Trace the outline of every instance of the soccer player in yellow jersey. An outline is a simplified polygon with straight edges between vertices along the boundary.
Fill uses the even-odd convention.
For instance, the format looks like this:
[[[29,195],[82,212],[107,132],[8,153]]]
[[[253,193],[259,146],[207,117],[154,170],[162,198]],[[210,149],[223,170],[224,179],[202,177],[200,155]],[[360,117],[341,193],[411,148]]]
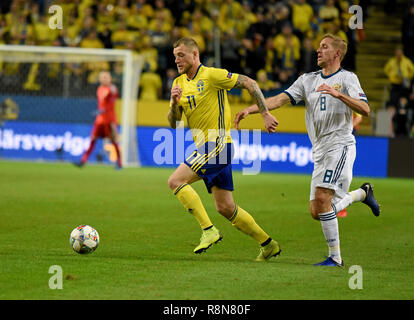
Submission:
[[[222,236],[218,229],[212,223],[197,193],[190,185],[197,181],[203,179],[209,193],[213,195],[217,211],[231,222],[234,227],[255,239],[261,246],[257,261],[265,261],[281,252],[279,245],[257,224],[251,215],[236,204],[232,196],[233,186],[231,161],[232,157],[232,146],[230,133],[231,123],[230,108],[227,97],[227,90],[234,87],[247,89],[260,107],[266,130],[274,133],[278,124],[277,120],[269,112],[265,104],[263,95],[255,81],[243,75],[233,74],[224,69],[205,67],[200,62],[198,46],[192,38],[182,38],[175,42],[173,51],[180,76],[175,79],[171,90],[170,110],[168,114],[168,119],[172,128],[176,128],[176,123],[181,120],[184,112],[197,149],[182,163],[178,167],[168,180],[169,187],[182,204],[197,220],[203,230],[199,245],[194,249],[194,253],[201,253],[205,251],[213,244],[222,240]]]

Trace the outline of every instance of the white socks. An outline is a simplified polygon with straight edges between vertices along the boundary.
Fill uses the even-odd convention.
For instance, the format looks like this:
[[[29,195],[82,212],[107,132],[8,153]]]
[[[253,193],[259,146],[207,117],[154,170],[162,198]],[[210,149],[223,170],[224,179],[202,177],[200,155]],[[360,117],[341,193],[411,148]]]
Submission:
[[[352,198],[352,202],[362,201],[364,200],[366,196],[366,193],[363,189],[359,188],[353,191],[349,192],[349,194]]]
[[[354,202],[362,201],[365,199],[366,195],[365,191],[363,189],[359,188],[355,190],[348,193],[339,201],[335,204],[335,208],[337,213],[341,211],[347,207]]]
[[[323,213],[319,215],[322,227],[323,233],[329,248],[329,256],[336,262],[340,264],[342,261],[341,254],[340,256],[339,235],[338,222],[335,211],[330,211],[332,212]]]
[[[341,211],[347,207],[354,202],[363,201],[366,196],[365,190],[359,188],[346,194],[345,197],[335,204],[332,205],[334,210],[329,212],[323,213],[319,215],[323,232],[324,235],[329,248],[329,255],[333,260],[339,264],[341,264],[342,260],[340,252],[340,244],[339,237],[338,220],[336,216],[336,213]]]

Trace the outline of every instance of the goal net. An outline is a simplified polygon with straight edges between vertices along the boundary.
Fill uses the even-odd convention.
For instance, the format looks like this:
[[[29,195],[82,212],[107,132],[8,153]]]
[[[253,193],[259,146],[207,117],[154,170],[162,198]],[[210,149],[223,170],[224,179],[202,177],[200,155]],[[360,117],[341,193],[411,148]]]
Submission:
[[[83,153],[88,148],[91,130],[97,109],[96,91],[99,84],[98,79],[99,72],[105,70],[110,71],[113,83],[118,87],[119,96],[116,105],[116,110],[119,126],[121,154],[124,166],[139,166],[137,146],[137,101],[140,76],[143,64],[143,57],[128,50],[97,49],[7,45],[0,45],[0,158],[53,160],[58,161],[78,161]],[[110,163],[114,161],[114,151],[111,144],[101,140],[89,160]]]

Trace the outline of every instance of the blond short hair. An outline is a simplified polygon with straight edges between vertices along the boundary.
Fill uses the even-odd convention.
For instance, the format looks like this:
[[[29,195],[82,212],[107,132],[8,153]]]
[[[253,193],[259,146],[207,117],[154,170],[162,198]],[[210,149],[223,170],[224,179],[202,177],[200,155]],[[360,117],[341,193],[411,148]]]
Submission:
[[[321,41],[326,38],[332,39],[332,46],[336,49],[337,49],[341,51],[341,54],[340,61],[342,61],[346,54],[347,50],[347,43],[340,37],[329,33],[324,35]]]
[[[195,50],[199,51],[199,48],[197,43],[194,39],[187,37],[183,37],[178,40],[173,44],[173,48],[176,48],[181,45],[185,45],[187,47],[191,49],[195,49]]]

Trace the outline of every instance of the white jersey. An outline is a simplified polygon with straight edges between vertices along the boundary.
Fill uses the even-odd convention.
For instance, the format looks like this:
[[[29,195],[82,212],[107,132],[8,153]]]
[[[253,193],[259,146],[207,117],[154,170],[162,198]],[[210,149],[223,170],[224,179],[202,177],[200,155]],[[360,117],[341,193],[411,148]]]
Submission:
[[[303,100],[306,106],[306,125],[309,137],[313,147],[313,156],[314,160],[318,160],[328,151],[341,145],[348,145],[355,144],[355,138],[352,134],[353,126],[353,111],[345,103],[329,94],[324,94],[320,92],[315,92],[317,88],[324,83],[337,90],[353,98],[360,99],[368,102],[357,77],[354,73],[341,68],[329,76],[324,76],[321,71],[307,73],[300,76],[288,89],[284,91],[290,98],[293,105]]]

